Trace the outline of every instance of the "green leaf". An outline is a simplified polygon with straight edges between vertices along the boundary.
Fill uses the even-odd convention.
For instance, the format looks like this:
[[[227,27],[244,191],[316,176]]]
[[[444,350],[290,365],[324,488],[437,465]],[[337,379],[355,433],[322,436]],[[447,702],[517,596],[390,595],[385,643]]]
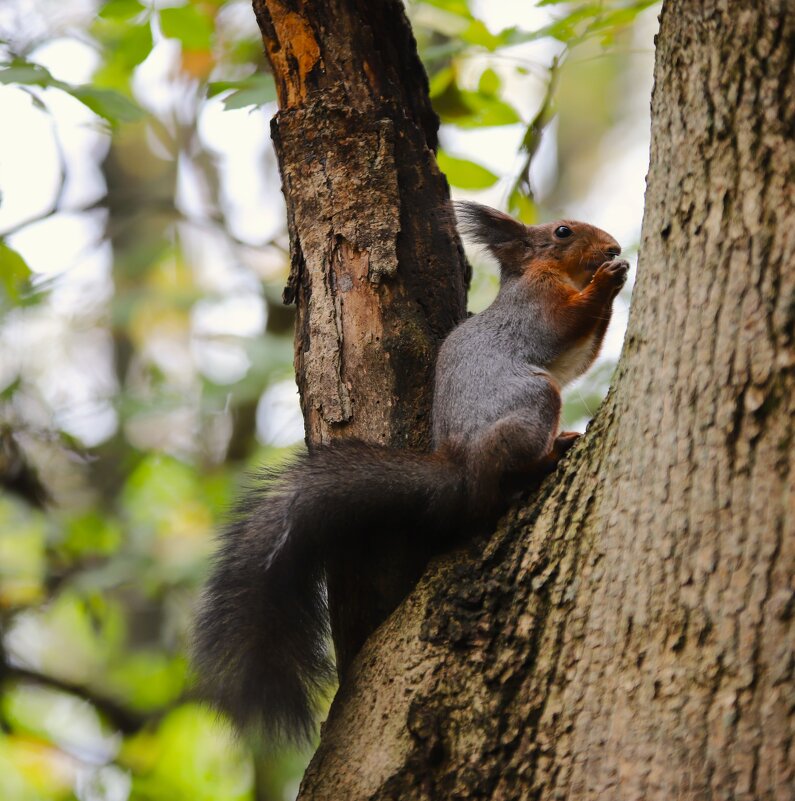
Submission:
[[[430,77],[429,86],[429,92],[431,99],[443,94],[451,84],[455,85],[456,74],[452,67],[446,65]]]
[[[139,25],[124,22],[99,20],[93,29],[94,36],[101,41],[106,55],[104,65],[95,73],[92,83],[99,87],[126,91],[134,68],[144,61],[152,50],[153,42],[150,24],[148,20]]]
[[[542,28],[532,32],[514,31],[510,38],[511,44],[535,40],[546,37],[551,37],[568,44],[577,44],[602,34],[603,42],[609,42],[615,34],[633,22],[639,13],[658,2],[658,0],[637,0],[613,9],[606,8],[605,4],[592,2],[584,3],[573,8],[567,13]],[[542,6],[558,5],[563,0],[543,0],[537,5]]]
[[[516,30],[511,32],[509,44],[516,44],[548,37],[554,38],[563,43],[576,43],[582,40],[586,28],[589,23],[598,18],[603,9],[599,3],[589,3],[575,8],[569,13],[555,20],[551,23],[535,31],[527,32]]]
[[[471,19],[473,18],[469,8],[467,0],[423,0],[425,4],[438,8],[449,13],[464,17]]]
[[[0,83],[57,88],[71,95],[97,114],[112,124],[135,121],[144,116],[144,111],[135,103],[117,91],[99,88],[92,84],[74,86],[55,79],[47,69],[39,65],[19,60],[0,70]]]
[[[170,712],[159,722],[124,742],[121,755],[122,764],[131,765],[134,773],[134,790],[130,798],[136,801],[165,801],[169,799],[191,799],[195,801],[247,801],[253,797],[252,780],[252,758],[241,742],[234,739],[231,730],[214,710],[194,704],[180,706]],[[278,797],[289,797],[285,792]]]
[[[175,8],[165,8],[160,11],[160,23],[163,34],[168,37],[178,39],[186,49],[195,50],[204,50],[210,48],[213,31],[213,27],[209,18],[193,5],[186,5]]]
[[[516,189],[511,195],[509,201],[509,211],[520,219],[520,221],[528,225],[536,224],[538,220],[538,210],[534,202],[524,194]]]
[[[478,86],[478,92],[484,95],[493,96],[497,94],[501,86],[501,81],[496,72],[492,69],[488,67],[481,75]]]
[[[118,521],[108,516],[101,515],[97,510],[89,510],[66,521],[63,538],[59,546],[68,554],[74,556],[83,556],[87,554],[107,555],[117,550],[123,539],[122,531]]]
[[[434,110],[438,113],[441,118],[442,122],[453,122],[460,118],[473,115],[473,108],[466,102],[464,94],[455,81],[455,76],[450,70],[450,77],[446,84],[440,80],[436,87],[441,90],[432,96]]]
[[[490,51],[493,51],[506,44],[513,32],[513,28],[502,31],[498,34],[492,34],[481,20],[474,19],[470,24],[460,35],[463,40],[469,44],[481,46]]]
[[[257,64],[262,56],[262,41],[259,36],[255,38],[252,37],[236,40],[230,43],[225,42],[225,47],[224,60],[233,65],[246,65]]]
[[[469,160],[454,157],[440,150],[437,156],[438,165],[445,174],[452,185],[465,189],[484,189],[494,185],[498,179],[496,175],[484,167]]]
[[[21,300],[24,287],[31,275],[31,271],[23,258],[19,253],[0,241],[0,285],[6,298],[15,304]]]
[[[639,13],[654,4],[658,0],[640,0],[631,6],[614,10],[600,15],[587,27],[585,34],[589,38],[598,34],[603,34],[603,43],[611,41],[615,35],[623,30],[634,22]]]
[[[104,19],[124,20],[128,20],[142,12],[146,8],[137,0],[108,0],[104,4],[99,12],[98,16]]]
[[[277,99],[276,89],[273,76],[266,73],[259,72],[238,81],[225,81],[213,82],[208,85],[208,96],[212,97],[224,92],[232,90],[223,100],[225,109],[230,110],[243,108],[251,106],[261,106],[266,103],[272,102]]]
[[[473,19],[470,14],[461,15],[441,8],[437,5],[421,4],[416,15],[415,24],[425,30],[447,38],[457,38],[472,25]]]
[[[486,96],[473,92],[466,91],[462,93],[464,101],[471,110],[470,114],[457,120],[452,121],[460,127],[469,128],[478,128],[507,125],[522,122],[521,118],[515,109],[509,104],[500,98]]]
[[[95,113],[114,125],[123,122],[133,122],[145,116],[145,112],[135,103],[117,91],[109,89],[102,89],[89,85],[82,85],[68,88],[67,91]]]
[[[156,710],[174,702],[182,691],[186,682],[186,666],[184,660],[153,649],[144,649],[126,653],[111,670],[108,677],[115,692],[125,698],[135,708],[141,710]]]
[[[10,65],[0,69],[0,83],[9,84],[34,85],[43,87],[50,86],[62,86],[61,82],[57,81],[45,67],[21,60],[13,61]]]
[[[498,97],[460,89],[452,79],[439,94],[433,97],[433,105],[443,122],[454,124],[463,128],[477,128],[506,125],[521,122],[521,117],[511,105]]]
[[[421,51],[421,55],[426,68],[431,64],[442,62],[448,62],[460,53],[464,52],[468,46],[457,38],[442,43],[431,45],[424,45]]]

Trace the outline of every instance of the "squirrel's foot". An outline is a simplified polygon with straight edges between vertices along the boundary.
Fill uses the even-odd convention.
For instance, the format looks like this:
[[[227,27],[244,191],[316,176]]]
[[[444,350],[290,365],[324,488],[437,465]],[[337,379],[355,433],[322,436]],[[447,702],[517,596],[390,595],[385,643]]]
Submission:
[[[558,462],[566,453],[575,443],[580,436],[581,436],[579,432],[562,432],[555,439],[551,452],[552,457]]]
[[[556,470],[558,464],[563,457],[571,448],[580,436],[580,432],[562,432],[556,438],[549,452],[541,459],[537,463],[533,471],[538,478],[543,478]]]

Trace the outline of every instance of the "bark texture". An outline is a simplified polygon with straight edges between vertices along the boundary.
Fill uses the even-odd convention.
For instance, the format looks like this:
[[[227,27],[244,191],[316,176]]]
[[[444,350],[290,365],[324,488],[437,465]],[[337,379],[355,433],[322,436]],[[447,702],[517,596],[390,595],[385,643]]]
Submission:
[[[612,801],[791,801],[795,796],[795,636],[795,508],[793,493],[795,385],[795,144],[795,12],[790,0],[668,0],[661,16],[653,100],[651,161],[639,267],[627,337],[613,389],[585,438],[529,505],[511,512],[495,536],[437,560],[410,597],[367,643],[338,695],[299,796],[305,799],[608,799]]]
[[[467,271],[449,204],[448,187],[434,160],[438,120],[430,105],[427,80],[400,0],[254,0],[254,9],[278,89],[280,109],[271,126],[287,200],[291,253],[291,273],[284,300],[298,303],[295,364],[309,447],[343,436],[407,448],[425,448],[428,444],[433,366],[438,345],[465,313]],[[342,670],[367,636],[394,607],[421,573],[428,556],[406,549],[398,537],[388,544],[376,543],[370,553],[359,553],[355,562],[343,554],[328,569],[329,601],[338,666]]]

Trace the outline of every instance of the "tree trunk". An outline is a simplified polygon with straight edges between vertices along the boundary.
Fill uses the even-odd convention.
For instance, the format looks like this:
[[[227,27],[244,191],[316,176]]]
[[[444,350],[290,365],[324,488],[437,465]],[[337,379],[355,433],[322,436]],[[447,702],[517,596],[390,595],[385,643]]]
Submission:
[[[795,796],[793,720],[795,705],[793,438],[795,391],[795,222],[793,126],[795,122],[795,13],[789,0],[671,0],[664,5],[658,41],[650,168],[640,263],[627,338],[613,388],[587,435],[529,505],[510,514],[495,535],[436,561],[410,597],[367,643],[338,694],[302,788],[301,799],[595,799],[651,801],[722,799],[791,801]]]
[[[291,251],[291,273],[284,300],[298,303],[295,364],[309,447],[342,436],[407,448],[428,446],[433,363],[440,342],[465,313],[466,267],[449,204],[448,187],[434,160],[438,120],[430,105],[427,80],[400,0],[254,0],[254,9],[278,88],[280,111],[271,125],[287,203]],[[380,539],[367,554],[360,550],[354,559],[342,552],[327,566],[329,603],[338,668],[341,673],[369,634],[394,608],[423,570],[428,556],[408,549],[398,537]]]

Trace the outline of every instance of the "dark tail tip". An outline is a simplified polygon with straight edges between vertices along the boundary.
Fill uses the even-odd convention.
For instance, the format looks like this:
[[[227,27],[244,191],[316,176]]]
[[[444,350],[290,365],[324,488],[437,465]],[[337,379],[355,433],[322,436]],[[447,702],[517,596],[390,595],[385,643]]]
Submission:
[[[223,534],[213,569],[205,590],[194,628],[193,659],[199,679],[200,696],[229,717],[240,731],[263,734],[269,742],[305,742],[312,738],[315,728],[318,696],[324,691],[333,672],[327,645],[327,614],[321,563],[301,539],[288,537],[292,496],[285,488],[284,480],[277,479],[248,495],[240,507],[236,518]]]

